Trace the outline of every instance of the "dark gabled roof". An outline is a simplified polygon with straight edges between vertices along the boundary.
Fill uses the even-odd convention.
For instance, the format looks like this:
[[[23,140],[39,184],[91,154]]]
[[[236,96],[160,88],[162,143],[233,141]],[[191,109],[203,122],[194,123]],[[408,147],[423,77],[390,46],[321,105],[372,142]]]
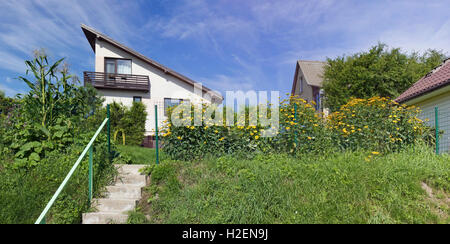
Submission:
[[[408,89],[395,99],[396,102],[402,103],[425,94],[426,93],[436,90],[450,84],[450,58],[445,60],[442,64],[434,69],[426,75],[419,80]]]
[[[196,82],[185,76],[157,62],[122,44],[105,35],[90,27],[83,24],[80,25],[90,45],[95,53],[95,40],[97,39],[105,41],[118,48],[142,60],[152,66],[162,71],[167,74],[171,75],[193,86]],[[219,94],[204,86],[202,86],[203,92],[211,92],[219,99],[223,100],[223,97]]]

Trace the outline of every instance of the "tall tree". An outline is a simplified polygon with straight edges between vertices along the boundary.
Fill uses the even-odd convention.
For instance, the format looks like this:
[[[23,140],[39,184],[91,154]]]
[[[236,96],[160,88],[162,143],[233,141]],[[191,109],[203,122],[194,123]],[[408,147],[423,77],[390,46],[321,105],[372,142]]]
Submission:
[[[440,64],[446,57],[442,51],[433,50],[429,50],[421,55],[416,52],[409,54],[403,52],[398,48],[389,49],[385,44],[379,43],[378,45],[371,47],[368,52],[362,52],[349,56],[338,57],[335,59],[327,59],[328,64],[324,72],[324,79],[323,88],[325,92],[325,105],[334,111],[347,102],[351,97],[360,98],[367,98],[377,96],[395,98],[432,69]]]

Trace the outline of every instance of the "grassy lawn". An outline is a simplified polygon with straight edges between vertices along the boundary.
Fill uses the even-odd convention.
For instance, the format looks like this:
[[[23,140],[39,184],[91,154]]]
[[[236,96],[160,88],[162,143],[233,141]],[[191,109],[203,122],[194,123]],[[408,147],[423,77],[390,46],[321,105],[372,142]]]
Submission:
[[[262,155],[250,160],[240,160],[230,157],[191,162],[173,161],[165,161],[151,170],[152,185],[146,188],[144,197],[136,211],[130,214],[129,223],[311,223],[449,223],[450,157],[446,155],[437,156],[430,150],[421,147],[400,153],[393,153],[386,155],[374,155],[370,161],[365,160],[371,152],[338,153],[326,156],[306,156],[300,159],[284,155]],[[434,190],[429,196],[423,188],[424,184]],[[145,220],[145,215],[151,216]]]
[[[147,148],[138,146],[118,145],[117,146],[119,153],[127,156],[130,157],[132,165],[133,164],[154,164],[156,161],[156,150],[153,148]],[[162,156],[163,158],[163,156],[160,149],[160,160]]]

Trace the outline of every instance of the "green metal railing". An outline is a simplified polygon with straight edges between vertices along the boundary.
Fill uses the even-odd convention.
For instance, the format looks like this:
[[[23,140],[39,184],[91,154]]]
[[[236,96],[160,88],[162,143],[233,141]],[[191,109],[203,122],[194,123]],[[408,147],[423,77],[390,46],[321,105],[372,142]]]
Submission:
[[[158,135],[159,131],[158,130],[158,120],[157,105],[155,105],[155,142],[156,158],[156,163],[158,166],[159,162],[159,152]]]
[[[439,139],[439,116],[438,107],[435,107],[435,135],[436,139],[435,143],[436,148],[435,151],[436,149],[436,154],[439,154],[439,146],[440,148]]]
[[[108,153],[109,159],[111,155],[110,134],[110,109],[108,103],[107,108],[107,116],[100,126],[75,163],[61,184],[36,221],[35,224],[45,224],[45,218],[48,212],[61,192],[64,188],[71,177],[89,150],[89,176],[88,174],[89,180],[88,186],[89,192],[89,204],[91,203],[93,195],[93,144],[97,137],[107,123],[107,135]]]

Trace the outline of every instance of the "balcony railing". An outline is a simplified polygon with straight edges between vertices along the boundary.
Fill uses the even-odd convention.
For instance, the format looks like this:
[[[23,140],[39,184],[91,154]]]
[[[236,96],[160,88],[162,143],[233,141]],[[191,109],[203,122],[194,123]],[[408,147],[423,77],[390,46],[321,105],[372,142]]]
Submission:
[[[84,71],[84,80],[85,84],[88,83],[92,84],[95,88],[106,89],[112,89],[131,90],[149,92],[150,88],[149,76],[139,75],[117,74],[98,72],[92,72]]]

